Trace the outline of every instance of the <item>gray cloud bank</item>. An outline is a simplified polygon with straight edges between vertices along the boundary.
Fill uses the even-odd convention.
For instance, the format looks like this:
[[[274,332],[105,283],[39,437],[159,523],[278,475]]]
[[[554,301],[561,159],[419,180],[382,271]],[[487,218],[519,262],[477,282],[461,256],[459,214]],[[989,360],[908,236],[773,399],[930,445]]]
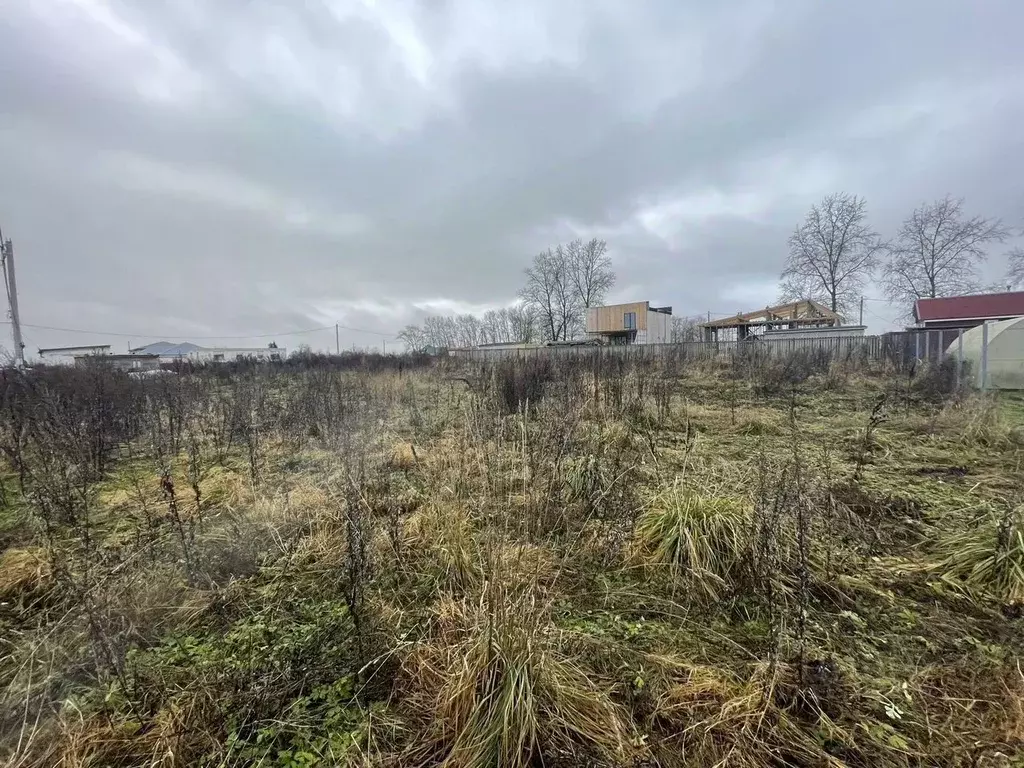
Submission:
[[[620,279],[613,298],[673,304],[678,313],[732,312],[772,301],[790,230],[822,195],[841,189],[867,197],[872,224],[887,235],[917,204],[949,193],[966,197],[968,210],[1024,225],[1024,57],[1018,38],[1024,11],[1016,2],[793,2],[687,3],[407,1],[293,3],[177,0],[53,0],[0,6],[0,225],[16,242],[23,320],[30,325],[119,331],[140,341],[289,331],[336,323],[388,335],[430,313],[481,310],[511,302],[533,253],[574,236],[606,238]],[[29,327],[29,347],[100,340],[96,337]],[[283,345],[334,346],[334,330],[277,339]],[[387,337],[345,330],[342,345],[374,345]],[[880,330],[898,313],[875,303],[867,319]],[[999,247],[987,267],[990,281],[1004,268]]]

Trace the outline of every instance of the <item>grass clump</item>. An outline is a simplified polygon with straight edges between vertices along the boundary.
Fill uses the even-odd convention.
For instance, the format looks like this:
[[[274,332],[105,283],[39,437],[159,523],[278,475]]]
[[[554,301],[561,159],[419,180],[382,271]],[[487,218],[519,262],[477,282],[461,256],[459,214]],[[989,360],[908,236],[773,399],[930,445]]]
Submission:
[[[661,495],[640,518],[637,528],[638,544],[644,560],[650,564],[667,566],[673,575],[681,576],[708,598],[716,598],[748,551],[748,534],[751,528],[751,510],[745,502],[732,497],[698,493],[677,483]]]
[[[44,551],[39,548],[32,547],[21,549],[9,549],[0,556],[0,601],[13,600],[20,596],[36,594],[48,588],[52,582],[51,566]]]
[[[998,519],[990,516],[975,528],[949,538],[941,548],[942,560],[938,568],[943,580],[958,587],[990,595],[1008,606],[1024,607],[1024,507],[1017,507]]]
[[[432,637],[409,653],[404,661],[407,701],[421,720],[431,723],[423,740],[411,746],[403,765],[440,765],[452,768],[525,768],[562,755],[588,755],[620,765],[624,760],[629,731],[625,714],[612,702],[607,693],[568,651],[564,636],[553,626],[547,604],[538,601],[534,593],[511,594],[503,585],[490,584],[479,599],[444,599],[437,605]]]
[[[796,708],[787,699],[793,682],[785,678],[789,670],[779,665],[760,664],[745,677],[704,665],[685,665],[681,675],[657,697],[652,714],[653,729],[662,735],[657,756],[661,765],[741,766],[747,768],[787,765],[839,766],[844,764],[825,751],[821,744],[829,738],[844,741],[849,738],[823,713],[818,712],[819,730],[818,739],[796,716]]]

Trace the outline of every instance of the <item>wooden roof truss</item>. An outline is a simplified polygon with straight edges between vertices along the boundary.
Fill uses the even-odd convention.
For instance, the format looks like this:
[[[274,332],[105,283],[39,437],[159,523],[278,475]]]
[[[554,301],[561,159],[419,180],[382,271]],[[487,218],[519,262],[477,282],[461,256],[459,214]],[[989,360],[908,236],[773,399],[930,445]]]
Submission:
[[[795,326],[807,326],[840,325],[841,317],[823,305],[813,300],[802,300],[786,304],[766,308],[702,324],[706,328],[734,328],[742,326],[754,326],[784,324]]]

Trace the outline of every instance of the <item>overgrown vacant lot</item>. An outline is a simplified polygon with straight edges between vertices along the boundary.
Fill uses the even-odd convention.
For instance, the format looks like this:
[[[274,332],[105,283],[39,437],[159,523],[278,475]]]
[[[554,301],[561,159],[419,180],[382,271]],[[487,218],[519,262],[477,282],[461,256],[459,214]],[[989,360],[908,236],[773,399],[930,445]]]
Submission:
[[[944,366],[902,371],[802,354],[790,359],[637,363],[615,357],[436,366],[410,360],[324,360],[285,368],[207,371],[142,381],[99,370],[8,371],[2,385],[3,479],[0,517],[0,759],[12,766],[260,765],[517,766],[1023,766],[1024,724],[1024,400],[961,394]]]

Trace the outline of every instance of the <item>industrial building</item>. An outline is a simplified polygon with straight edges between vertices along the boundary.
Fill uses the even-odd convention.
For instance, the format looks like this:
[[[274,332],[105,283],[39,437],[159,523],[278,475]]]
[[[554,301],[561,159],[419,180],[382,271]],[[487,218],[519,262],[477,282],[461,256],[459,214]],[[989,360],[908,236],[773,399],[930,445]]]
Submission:
[[[672,307],[651,307],[649,302],[645,301],[587,308],[585,329],[587,338],[611,344],[650,344],[669,343],[671,334]]]

